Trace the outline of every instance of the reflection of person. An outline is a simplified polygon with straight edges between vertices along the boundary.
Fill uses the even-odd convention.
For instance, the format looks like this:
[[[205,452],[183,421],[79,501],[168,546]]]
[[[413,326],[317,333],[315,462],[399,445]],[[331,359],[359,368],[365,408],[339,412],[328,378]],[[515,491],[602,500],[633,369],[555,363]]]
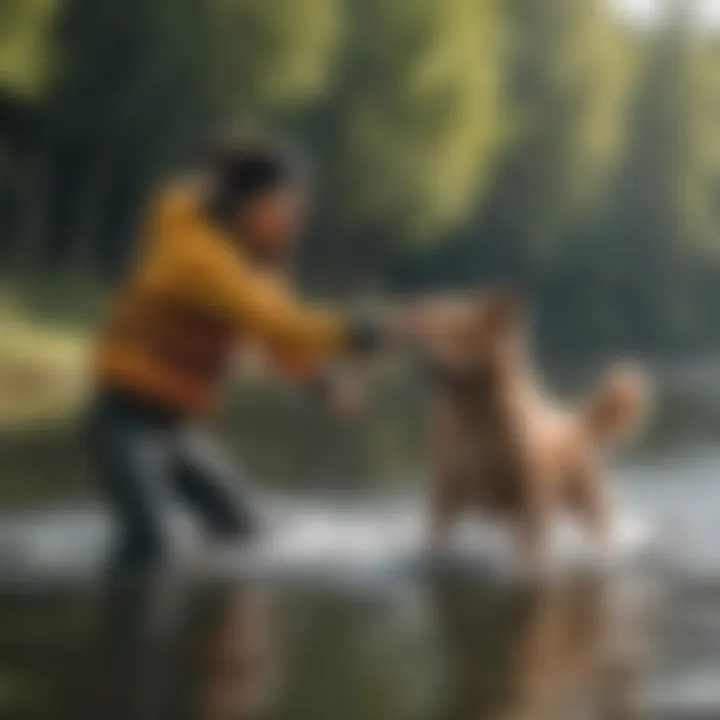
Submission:
[[[327,358],[372,350],[393,334],[382,325],[303,305],[291,293],[284,270],[294,234],[303,223],[305,191],[303,175],[290,156],[265,140],[235,140],[223,142],[213,155],[200,183],[174,186],[162,193],[145,230],[145,246],[132,276],[124,286],[97,343],[95,370],[97,388],[90,416],[90,445],[96,467],[111,497],[124,534],[117,562],[124,567],[155,561],[166,551],[166,495],[173,491],[198,512],[215,537],[247,537],[256,528],[256,519],[246,497],[238,498],[229,488],[238,481],[234,468],[192,426],[211,410],[217,399],[219,383],[239,341],[263,348],[284,370],[316,387],[332,388],[325,371]]]
[[[209,586],[182,585],[167,573],[156,573],[148,583],[110,583],[102,598],[100,622],[72,694],[71,716],[114,720],[175,720],[186,717],[208,720],[243,719],[267,708],[272,700],[275,660],[270,611],[266,595],[257,587]]]
[[[622,685],[634,682],[634,668],[627,666],[628,658],[615,656],[611,643],[611,615],[605,586],[597,582],[566,580],[530,589],[477,591],[467,585],[439,584],[433,593],[440,628],[450,664],[451,689],[444,718],[503,720],[553,720],[574,709],[591,708],[597,702],[610,703],[613,717],[636,717]],[[621,681],[617,693],[605,682],[611,680]]]
[[[179,667],[175,661],[175,648],[181,629],[185,604],[183,588],[167,573],[157,573],[142,583],[107,583],[98,597],[97,623],[90,635],[89,645],[84,652],[81,667],[70,694],[71,709],[67,716],[101,718],[108,720],[158,720],[174,717],[172,710]]]

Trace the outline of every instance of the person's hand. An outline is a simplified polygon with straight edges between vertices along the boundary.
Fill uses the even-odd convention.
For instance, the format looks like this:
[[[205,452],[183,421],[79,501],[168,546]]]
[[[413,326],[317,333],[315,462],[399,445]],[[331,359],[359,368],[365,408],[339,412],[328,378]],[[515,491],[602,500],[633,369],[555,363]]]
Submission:
[[[309,384],[308,388],[317,401],[326,408],[336,420],[346,422],[356,419],[365,409],[364,397],[358,382],[346,372],[342,372],[336,368],[325,368],[314,377]]]
[[[362,414],[365,408],[365,399],[358,383],[346,375],[335,373],[328,383],[325,399],[326,406],[335,419],[344,422],[355,420]]]
[[[390,322],[393,334],[401,343],[413,345],[427,345],[453,332],[459,325],[467,323],[475,312],[476,302],[473,298],[459,294],[423,297],[408,303],[393,312]]]

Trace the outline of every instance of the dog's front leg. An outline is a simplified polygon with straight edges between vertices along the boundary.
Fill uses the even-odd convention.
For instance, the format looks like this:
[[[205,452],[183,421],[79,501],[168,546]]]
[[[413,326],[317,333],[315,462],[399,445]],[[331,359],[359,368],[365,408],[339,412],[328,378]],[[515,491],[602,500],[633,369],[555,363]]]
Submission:
[[[542,571],[546,566],[549,560],[549,544],[552,516],[551,505],[546,486],[534,483],[525,489],[519,520],[519,538],[521,551],[528,570],[534,573]]]

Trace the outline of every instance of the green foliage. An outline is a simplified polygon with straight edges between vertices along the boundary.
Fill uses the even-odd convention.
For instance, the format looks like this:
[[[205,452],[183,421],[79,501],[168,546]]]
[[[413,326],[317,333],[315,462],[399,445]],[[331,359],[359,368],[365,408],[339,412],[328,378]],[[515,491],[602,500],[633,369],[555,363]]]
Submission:
[[[460,278],[469,283],[511,278],[532,289],[546,316],[542,334],[552,348],[666,348],[680,342],[710,346],[718,340],[712,310],[720,302],[719,203],[720,136],[717,119],[720,42],[710,33],[697,33],[686,17],[693,5],[679,2],[665,30],[649,31],[622,25],[602,0],[143,0],[7,0],[0,9],[0,241],[6,257],[39,275],[116,277],[129,259],[143,208],[157,181],[190,164],[210,132],[229,123],[247,121],[281,127],[306,143],[318,168],[317,213],[302,258],[303,277],[315,291],[352,294],[395,281],[404,271],[404,287]]]
[[[671,24],[648,42],[633,103],[628,112],[629,140],[616,183],[610,191],[607,215],[589,250],[596,262],[595,297],[608,305],[606,311],[617,318],[613,329],[617,344],[645,350],[667,349],[678,342],[696,344],[706,332],[708,317],[703,317],[708,288],[716,284],[718,271],[716,181],[718,168],[716,119],[712,99],[707,50],[693,34],[688,20]]]
[[[488,0],[400,0],[390,3],[379,0],[350,0],[345,3],[346,31],[333,90],[312,117],[312,130],[321,154],[323,207],[311,259],[313,276],[331,280],[334,289],[347,288],[376,277],[387,255],[409,241],[436,239],[466,218],[478,190],[486,179],[490,158],[500,136],[498,92],[499,25],[494,4]]]
[[[619,150],[630,66],[629,53],[617,26],[612,23],[602,0],[579,3],[569,0],[510,0],[503,5],[511,39],[505,70],[506,112],[513,133],[497,164],[497,178],[486,199],[479,231],[499,248],[496,262],[504,272],[517,272],[518,267],[541,263],[561,250],[566,228],[593,204]]]
[[[212,37],[206,47],[210,57],[208,81],[213,86],[218,97],[234,113],[242,118],[251,112],[265,112],[280,105],[303,103],[310,97],[316,97],[326,89],[331,65],[336,50],[341,29],[341,0],[275,0],[271,2],[257,2],[253,0],[210,0]]]
[[[41,93],[50,77],[52,65],[52,46],[51,29],[57,6],[56,0],[4,0],[0,5],[0,93],[29,100],[35,99]]]
[[[122,4],[110,0],[65,0],[59,17],[57,37],[59,72],[47,95],[43,118],[34,137],[50,178],[44,198],[36,198],[32,213],[46,218],[41,244],[56,247],[67,265],[85,272],[103,271],[114,275],[131,253],[132,241],[145,200],[155,183],[174,168],[187,166],[212,130],[236,118],[252,114],[262,117],[321,92],[337,30],[334,0],[282,0],[272,3],[219,0],[205,3],[194,0],[128,0]]]

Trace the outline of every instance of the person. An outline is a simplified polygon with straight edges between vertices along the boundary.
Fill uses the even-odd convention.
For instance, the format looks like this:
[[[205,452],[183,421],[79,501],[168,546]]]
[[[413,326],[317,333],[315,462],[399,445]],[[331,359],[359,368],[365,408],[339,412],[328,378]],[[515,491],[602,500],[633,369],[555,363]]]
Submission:
[[[244,479],[211,440],[203,425],[218,403],[224,379],[239,348],[260,345],[282,370],[316,388],[331,388],[325,368],[331,358],[368,353],[388,343],[396,334],[393,323],[355,317],[304,304],[292,293],[286,268],[294,238],[304,223],[307,200],[307,178],[301,166],[286,150],[265,139],[229,138],[214,148],[197,179],[172,183],[162,190],[148,219],[139,257],[127,281],[123,285],[95,344],[93,371],[95,381],[88,426],[90,455],[120,522],[121,540],[112,565],[119,568],[145,567],[164,558],[169,550],[168,497],[177,496],[198,515],[214,539],[250,538],[260,526]]]

